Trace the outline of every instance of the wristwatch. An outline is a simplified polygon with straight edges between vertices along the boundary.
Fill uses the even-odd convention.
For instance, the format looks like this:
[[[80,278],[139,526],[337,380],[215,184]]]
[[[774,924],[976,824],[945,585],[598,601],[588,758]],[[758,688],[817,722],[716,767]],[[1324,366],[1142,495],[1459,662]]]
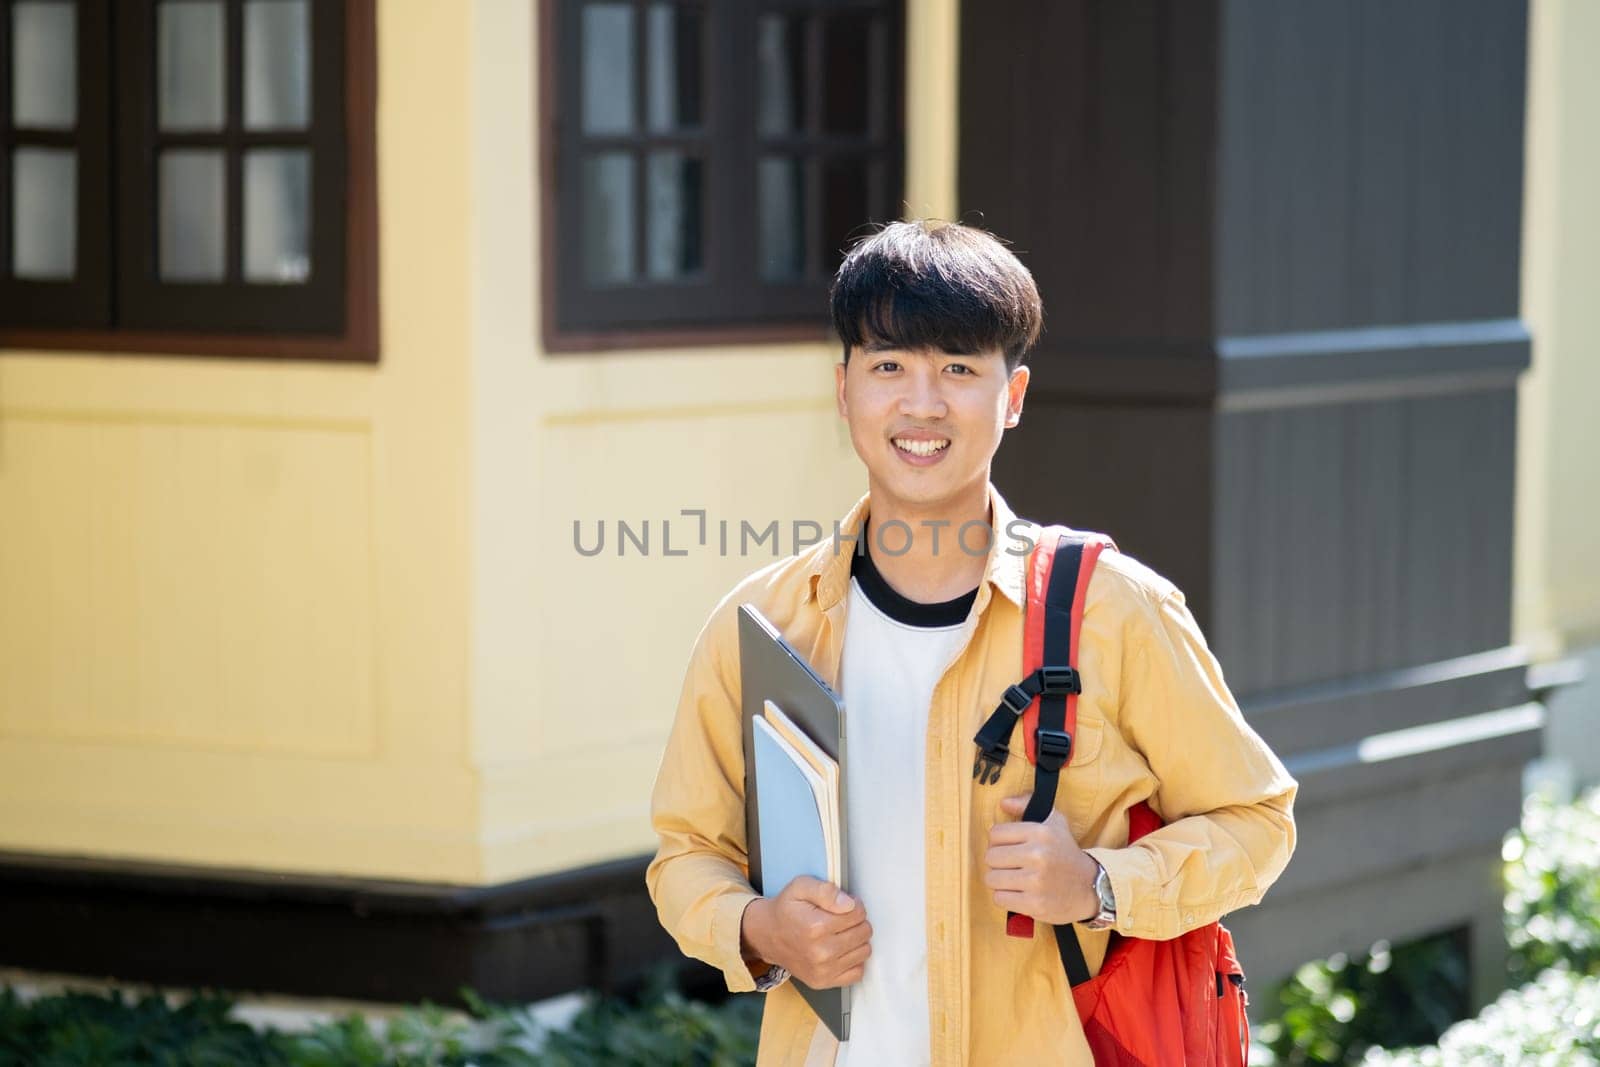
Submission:
[[[1099,906],[1098,912],[1085,924],[1086,928],[1093,930],[1101,930],[1111,928],[1116,922],[1116,904],[1108,872],[1096,861],[1097,873],[1093,885]]]
[[[756,985],[756,991],[764,993],[773,990],[791,977],[790,972],[781,966],[775,964],[770,967],[768,971],[755,979]]]

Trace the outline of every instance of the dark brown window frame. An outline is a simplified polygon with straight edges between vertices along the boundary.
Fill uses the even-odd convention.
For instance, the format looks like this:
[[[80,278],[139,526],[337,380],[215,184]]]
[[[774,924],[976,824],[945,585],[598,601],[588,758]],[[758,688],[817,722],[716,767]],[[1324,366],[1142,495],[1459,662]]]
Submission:
[[[562,321],[563,301],[561,271],[574,269],[579,258],[573,253],[563,262],[559,247],[574,236],[561,230],[563,153],[571,153],[571,140],[563,144],[562,87],[576,84],[578,62],[567,46],[577,39],[573,30],[562,22],[562,7],[578,8],[575,0],[539,0],[537,105],[539,148],[539,184],[536,207],[540,217],[539,292],[543,349],[553,354],[636,348],[665,348],[827,340],[829,336],[824,294],[812,280],[799,284],[770,287],[781,292],[777,302],[799,307],[798,297],[815,303],[815,314],[788,313],[725,323],[639,326],[570,325]],[[886,54],[892,58],[892,78],[883,69],[872,70],[876,91],[883,93],[885,118],[872,137],[889,144],[874,164],[878,198],[886,204],[898,204],[904,187],[905,146],[905,0],[765,0],[761,9],[802,13],[843,13],[855,9],[885,13],[889,37]],[[714,115],[726,93],[717,83],[714,53],[729,42],[717,40],[708,26],[707,67],[704,83],[706,115]],[[716,210],[706,210],[704,224],[709,235],[728,222],[715,219]],[[733,189],[744,205],[753,204],[753,190]],[[749,0],[703,0],[708,9]],[[800,150],[827,150],[827,145],[801,144]],[[742,62],[753,63],[753,48],[746,48]],[[753,205],[733,211],[753,216]],[[570,58],[563,71],[563,54]],[[577,168],[568,160],[569,173]]]
[[[348,362],[378,362],[380,347],[378,300],[378,233],[376,179],[376,49],[375,0],[344,0],[344,96],[343,269],[343,330],[336,333],[237,332],[233,331],[120,328],[0,327],[0,350],[24,349],[105,354],[152,354]],[[88,269],[114,270],[108,255],[100,262],[92,252],[79,260]],[[93,19],[81,34],[105,33],[103,21]],[[84,127],[96,120],[93,105],[85,107]],[[80,227],[91,220],[82,215],[85,198],[80,182]],[[80,13],[95,11],[96,4],[81,4]],[[108,248],[112,237],[108,229],[104,245]],[[80,241],[81,248],[94,243]]]

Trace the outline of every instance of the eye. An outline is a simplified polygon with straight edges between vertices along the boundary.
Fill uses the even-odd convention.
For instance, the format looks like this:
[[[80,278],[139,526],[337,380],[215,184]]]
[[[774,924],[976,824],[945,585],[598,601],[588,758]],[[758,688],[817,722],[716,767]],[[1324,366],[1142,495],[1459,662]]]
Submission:
[[[874,366],[874,370],[891,372],[900,369],[899,363],[891,360],[885,360],[878,363]]]
[[[972,367],[966,364],[958,363],[947,364],[946,370],[957,373],[958,375],[969,376],[977,373]]]

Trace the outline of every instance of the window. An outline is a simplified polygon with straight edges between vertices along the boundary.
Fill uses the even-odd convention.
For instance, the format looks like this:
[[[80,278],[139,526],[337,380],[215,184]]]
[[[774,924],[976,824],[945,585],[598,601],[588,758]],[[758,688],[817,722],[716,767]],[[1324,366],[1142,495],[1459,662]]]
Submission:
[[[826,322],[826,290],[848,238],[865,223],[898,217],[903,163],[903,8],[901,0],[545,0],[544,255],[546,341],[552,350],[751,336],[752,332],[821,334]]]
[[[0,0],[0,342],[7,344],[372,359],[375,351],[371,0]]]

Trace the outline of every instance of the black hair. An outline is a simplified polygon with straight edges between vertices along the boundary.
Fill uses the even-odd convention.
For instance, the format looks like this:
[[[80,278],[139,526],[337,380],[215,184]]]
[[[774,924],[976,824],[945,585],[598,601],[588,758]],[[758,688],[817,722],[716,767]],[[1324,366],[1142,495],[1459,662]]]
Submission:
[[[1028,270],[998,237],[980,229],[955,223],[915,220],[890,223],[861,239],[847,253],[835,277],[830,294],[831,318],[848,360],[852,347],[874,344],[909,350],[928,349],[968,355],[999,348],[1009,369],[1015,369],[1040,335],[1043,311],[1035,282]]]

